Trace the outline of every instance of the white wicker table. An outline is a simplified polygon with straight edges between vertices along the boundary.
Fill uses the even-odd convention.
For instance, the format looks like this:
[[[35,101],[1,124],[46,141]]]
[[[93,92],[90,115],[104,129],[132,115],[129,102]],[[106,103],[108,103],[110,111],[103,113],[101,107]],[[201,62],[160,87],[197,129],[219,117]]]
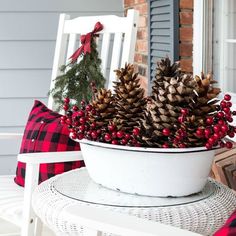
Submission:
[[[75,205],[89,205],[136,216],[160,222],[205,235],[212,235],[224,222],[236,207],[236,197],[230,189],[223,185],[218,183],[210,178],[202,192],[187,197],[175,198],[162,198],[133,195],[111,190],[103,187],[93,182],[88,175],[86,168],[80,169],[71,171],[54,177],[44,182],[37,187],[33,195],[33,207],[36,213],[46,225],[54,231],[58,235],[83,235],[83,227],[79,225],[71,223],[65,216],[66,208]]]

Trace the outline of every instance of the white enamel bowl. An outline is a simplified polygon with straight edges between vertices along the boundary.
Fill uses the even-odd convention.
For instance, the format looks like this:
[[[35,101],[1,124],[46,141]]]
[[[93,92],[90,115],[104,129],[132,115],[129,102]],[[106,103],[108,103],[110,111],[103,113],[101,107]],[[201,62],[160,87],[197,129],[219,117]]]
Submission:
[[[156,148],[128,147],[126,146],[114,145],[91,141],[90,141],[84,139],[79,141],[80,143],[81,149],[89,175],[95,182],[109,188],[133,194],[167,197],[168,196],[186,196],[201,191],[206,183],[211,167],[214,156],[215,150],[208,150],[204,147],[198,148],[170,148],[172,149]]]

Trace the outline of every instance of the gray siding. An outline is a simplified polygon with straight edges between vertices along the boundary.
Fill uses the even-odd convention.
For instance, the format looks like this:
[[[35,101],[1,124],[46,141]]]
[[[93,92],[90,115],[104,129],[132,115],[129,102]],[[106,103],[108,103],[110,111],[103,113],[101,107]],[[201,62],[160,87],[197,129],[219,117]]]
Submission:
[[[179,60],[179,54],[178,50],[179,46],[179,38],[178,34],[179,28],[179,0],[149,0],[149,77],[151,81],[153,80],[156,72],[156,63],[162,58],[168,56],[172,60]]]
[[[0,80],[1,84],[0,89],[0,105],[1,109],[0,124],[0,132],[22,132],[34,99],[39,99],[47,104],[47,93],[49,89],[51,72],[52,67],[59,14],[64,13],[70,14],[72,18],[77,16],[88,15],[97,15],[110,14],[123,15],[123,0],[99,0],[99,5],[97,0],[71,0],[67,1],[59,0],[44,0],[38,1],[32,0],[10,1],[0,0]],[[19,150],[19,143],[10,144],[9,141],[0,141],[0,174],[14,173],[15,169],[15,157]]]

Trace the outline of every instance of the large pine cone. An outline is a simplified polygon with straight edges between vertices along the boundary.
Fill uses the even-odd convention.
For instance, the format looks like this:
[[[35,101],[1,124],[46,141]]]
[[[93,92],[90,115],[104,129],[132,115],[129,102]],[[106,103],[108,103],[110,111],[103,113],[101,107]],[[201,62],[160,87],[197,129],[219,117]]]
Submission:
[[[115,107],[117,112],[116,120],[115,123],[117,124],[118,128],[123,130],[128,131],[132,130],[136,125],[137,127],[139,121],[143,114],[144,106],[146,102],[144,98],[144,89],[140,88],[140,81],[138,78],[138,74],[134,72],[134,66],[130,64],[126,64],[125,67],[115,71],[117,76],[118,81],[114,82],[114,88],[116,99]]]

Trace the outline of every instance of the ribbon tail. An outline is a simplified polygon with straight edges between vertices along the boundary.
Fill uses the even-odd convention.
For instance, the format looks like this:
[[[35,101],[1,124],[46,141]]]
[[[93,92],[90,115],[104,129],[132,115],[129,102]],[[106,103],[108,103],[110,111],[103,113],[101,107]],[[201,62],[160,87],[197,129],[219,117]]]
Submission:
[[[81,54],[82,53],[84,49],[84,45],[81,46],[81,47],[77,49],[69,59],[73,60],[72,61],[73,64]]]

